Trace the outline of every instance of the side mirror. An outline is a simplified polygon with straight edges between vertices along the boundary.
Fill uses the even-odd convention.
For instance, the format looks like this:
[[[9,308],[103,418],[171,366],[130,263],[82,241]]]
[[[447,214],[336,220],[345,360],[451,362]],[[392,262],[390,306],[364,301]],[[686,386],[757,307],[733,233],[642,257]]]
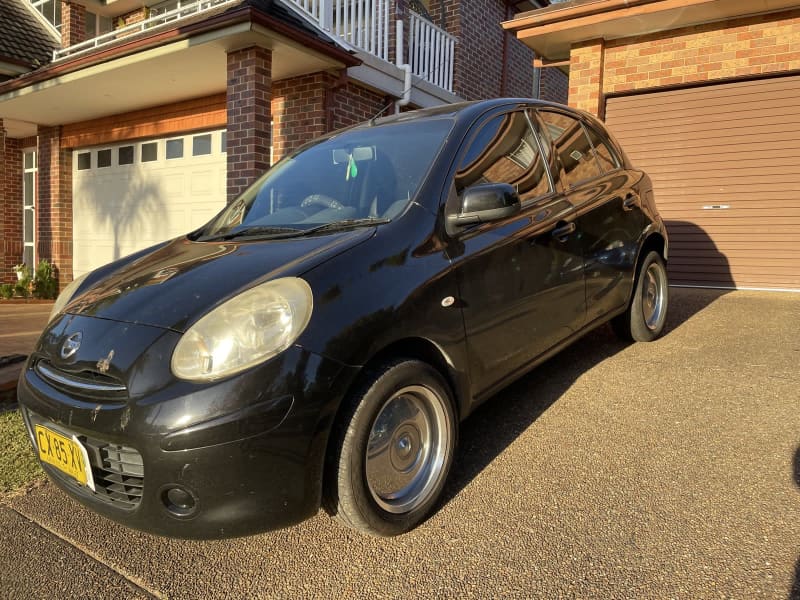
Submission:
[[[462,226],[493,221],[512,216],[520,212],[521,206],[518,194],[511,185],[504,183],[491,183],[472,186],[463,192],[460,211],[456,214],[448,216],[448,224],[452,226]]]

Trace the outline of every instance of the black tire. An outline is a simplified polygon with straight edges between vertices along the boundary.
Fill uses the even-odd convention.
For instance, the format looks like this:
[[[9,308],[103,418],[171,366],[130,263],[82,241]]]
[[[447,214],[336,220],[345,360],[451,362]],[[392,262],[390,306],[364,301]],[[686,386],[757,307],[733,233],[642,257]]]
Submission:
[[[452,464],[456,445],[457,429],[452,393],[448,384],[438,372],[427,364],[416,360],[401,359],[380,367],[350,395],[334,427],[326,465],[324,501],[325,509],[351,528],[373,535],[386,537],[402,534],[414,528],[430,514],[440,496]]]
[[[618,337],[627,341],[649,342],[658,338],[664,330],[669,301],[669,292],[667,272],[664,262],[660,255],[655,251],[651,251],[645,256],[637,273],[633,297],[626,312],[616,317],[611,321],[611,325]]]

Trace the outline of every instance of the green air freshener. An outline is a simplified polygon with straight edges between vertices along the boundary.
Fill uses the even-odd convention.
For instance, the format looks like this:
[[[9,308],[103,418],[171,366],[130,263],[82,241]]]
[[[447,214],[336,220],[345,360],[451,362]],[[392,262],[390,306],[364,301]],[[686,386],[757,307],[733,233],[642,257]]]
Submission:
[[[349,155],[347,174],[346,175],[346,181],[349,181],[351,177],[354,179],[357,177],[358,173],[357,163],[353,158],[352,154]]]

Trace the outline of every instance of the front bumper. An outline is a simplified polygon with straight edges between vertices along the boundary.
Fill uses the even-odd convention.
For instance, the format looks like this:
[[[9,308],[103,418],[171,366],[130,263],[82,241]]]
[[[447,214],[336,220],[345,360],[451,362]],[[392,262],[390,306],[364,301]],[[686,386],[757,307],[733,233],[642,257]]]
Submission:
[[[208,539],[245,535],[292,525],[317,513],[320,505],[323,463],[328,434],[335,411],[356,370],[296,346],[259,366],[221,382],[203,385],[173,380],[160,387],[148,378],[147,393],[121,398],[82,397],[48,376],[40,367],[53,357],[41,341],[20,377],[18,391],[22,412],[35,449],[33,429],[37,424],[68,437],[75,436],[87,451],[95,485],[95,492],[49,464],[42,464],[49,477],[65,492],[97,512],[133,528],[171,537]],[[145,365],[154,352],[163,358],[165,348],[174,347],[178,334],[164,330],[147,341],[151,345],[141,358]],[[56,336],[61,339],[77,327],[92,329],[90,319],[77,319]],[[176,505],[170,489],[178,489],[189,502]],[[120,375],[121,379],[141,368],[139,362]],[[122,323],[128,337],[135,326]]]

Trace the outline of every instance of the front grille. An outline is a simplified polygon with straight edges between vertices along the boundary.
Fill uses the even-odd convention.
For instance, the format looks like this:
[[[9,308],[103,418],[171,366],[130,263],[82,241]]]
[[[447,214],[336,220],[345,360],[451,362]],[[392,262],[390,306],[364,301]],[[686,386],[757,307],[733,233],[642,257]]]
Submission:
[[[81,485],[69,476],[56,469],[49,469],[50,473],[62,482],[78,492],[123,509],[134,509],[140,504],[144,485],[144,468],[142,456],[136,449],[77,434],[69,429],[51,422],[29,411],[25,411],[32,425],[37,424],[58,432],[68,437],[76,436],[87,452],[95,486],[95,491]]]
[[[39,377],[53,387],[69,395],[101,402],[124,402],[128,397],[126,384],[113,377],[90,370],[84,370],[77,372],[70,372],[56,367],[44,359],[36,362],[33,369]]]
[[[133,448],[125,446],[103,442],[90,438],[84,440],[79,437],[87,449],[90,459],[95,486],[94,496],[101,500],[126,508],[134,508],[138,506],[141,500],[144,482],[144,470],[142,456]]]

